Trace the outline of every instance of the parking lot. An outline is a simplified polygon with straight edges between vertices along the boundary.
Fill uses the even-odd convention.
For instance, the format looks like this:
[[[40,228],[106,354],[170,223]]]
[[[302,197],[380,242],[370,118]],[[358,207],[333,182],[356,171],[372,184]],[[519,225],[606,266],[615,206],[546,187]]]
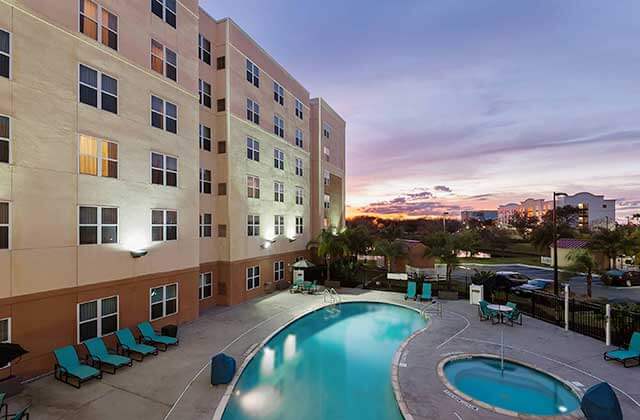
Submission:
[[[553,279],[553,270],[549,268],[536,267],[516,264],[512,265],[493,265],[471,264],[463,264],[462,267],[457,269],[455,273],[458,277],[467,275],[471,277],[474,269],[492,271],[515,271],[525,275],[531,278]],[[599,276],[593,276],[592,292],[593,298],[605,298],[614,301],[629,301],[640,302],[640,287],[610,287],[601,282]],[[586,295],[586,278],[583,276],[571,276],[567,273],[561,271],[560,276],[561,283],[569,282],[571,291],[578,295]]]

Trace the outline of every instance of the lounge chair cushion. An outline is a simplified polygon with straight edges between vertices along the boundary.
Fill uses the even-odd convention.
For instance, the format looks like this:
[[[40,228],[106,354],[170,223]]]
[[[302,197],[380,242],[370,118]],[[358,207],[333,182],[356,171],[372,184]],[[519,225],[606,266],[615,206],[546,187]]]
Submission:
[[[107,349],[101,337],[97,337],[86,341],[84,343],[90,355],[101,362],[118,367],[125,365],[130,363],[132,361],[127,357],[118,355],[110,354]]]
[[[156,348],[155,347],[144,344],[137,344],[138,343],[131,345],[132,346],[127,345],[127,349],[131,351],[146,355],[156,352]]]
[[[59,365],[67,369],[71,368],[75,366],[79,366],[80,364],[75,348],[72,346],[67,346],[53,350]]]
[[[613,359],[620,360],[625,360],[637,358],[640,358],[640,351],[626,350],[614,350],[616,351],[611,351],[606,353],[606,356]]]
[[[146,337],[152,340],[152,341],[157,342],[163,344],[171,345],[172,344],[176,344],[178,340],[176,338],[165,336],[157,335],[153,335],[153,336]]]
[[[153,328],[149,322],[144,322],[139,324],[138,323],[138,328],[145,339],[155,342],[167,345],[177,344],[178,340],[172,337],[157,335],[153,329]]]
[[[66,372],[71,375],[76,377],[83,381],[92,377],[100,375],[100,372],[96,369],[90,366],[84,365],[78,365],[67,368],[65,367]]]

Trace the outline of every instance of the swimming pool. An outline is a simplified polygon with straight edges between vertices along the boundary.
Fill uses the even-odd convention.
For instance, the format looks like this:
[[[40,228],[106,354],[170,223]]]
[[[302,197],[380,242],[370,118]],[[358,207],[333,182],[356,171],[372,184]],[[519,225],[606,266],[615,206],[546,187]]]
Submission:
[[[485,355],[466,355],[453,357],[442,362],[439,367],[439,374],[444,375],[444,380],[451,389],[478,404],[490,409],[496,408],[510,411],[512,415],[521,414],[539,416],[556,416],[571,415],[579,408],[580,400],[570,386],[554,376],[517,362],[509,360],[504,360],[504,370],[501,369],[501,362],[499,358]]]
[[[252,419],[374,419],[402,420],[392,389],[390,377],[392,358],[397,347],[412,333],[426,326],[426,321],[414,310],[397,305],[367,302],[350,302],[322,308],[308,314],[288,325],[269,340],[246,366],[234,388],[223,415],[223,420]]]

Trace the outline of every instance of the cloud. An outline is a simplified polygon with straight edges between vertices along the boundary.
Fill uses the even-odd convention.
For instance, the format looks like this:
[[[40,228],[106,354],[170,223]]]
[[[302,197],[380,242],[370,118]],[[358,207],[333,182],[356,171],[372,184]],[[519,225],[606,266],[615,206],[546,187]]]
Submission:
[[[448,192],[448,193],[452,192],[452,189],[446,186],[442,185],[437,185],[433,188],[437,191],[444,192]]]
[[[461,210],[459,205],[436,200],[434,194],[427,189],[419,189],[390,199],[374,202],[356,209],[357,213],[375,214],[382,215],[390,215],[420,217],[438,216],[447,211],[451,212]],[[446,187],[439,186],[440,191],[451,190]]]

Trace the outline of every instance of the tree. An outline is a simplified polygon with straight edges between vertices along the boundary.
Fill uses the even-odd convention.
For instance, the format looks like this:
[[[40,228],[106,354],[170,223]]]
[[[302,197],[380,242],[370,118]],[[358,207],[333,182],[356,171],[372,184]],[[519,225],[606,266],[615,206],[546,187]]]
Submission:
[[[577,272],[586,272],[587,290],[587,295],[590,300],[592,296],[592,274],[597,266],[595,259],[590,251],[586,249],[575,249],[568,254],[567,259],[571,263],[570,270]]]
[[[366,227],[360,225],[353,228],[348,228],[341,232],[339,236],[345,247],[345,254],[352,259],[358,255],[366,255],[372,246],[372,239]]]
[[[454,242],[453,247],[457,251],[462,251],[468,253],[471,257],[478,252],[480,248],[481,244],[481,239],[479,233],[475,230],[463,230],[456,233],[452,236]]]
[[[625,243],[625,236],[624,232],[621,228],[617,227],[613,229],[608,229],[601,227],[596,230],[592,235],[591,241],[589,246],[591,250],[601,252],[609,258],[608,267],[610,270],[612,267],[611,261],[613,261],[613,268],[616,268],[615,259],[628,248],[628,243]]]
[[[327,281],[330,281],[330,270],[333,259],[344,256],[346,247],[343,241],[329,229],[324,229],[316,239],[308,244],[307,248],[317,247],[317,255],[325,260],[325,263],[327,267]]]
[[[435,257],[438,261],[447,265],[446,277],[448,288],[451,289],[451,275],[453,271],[459,264],[459,260],[457,254],[456,244],[453,236],[447,232],[437,232],[424,238],[423,243],[427,248],[425,251],[425,256]]]
[[[512,240],[511,236],[507,230],[496,227],[489,228],[483,229],[479,231],[481,243],[481,247],[485,249],[495,250],[499,250],[503,253],[508,247]]]
[[[529,234],[533,228],[537,226],[540,220],[535,216],[530,216],[524,213],[519,212],[514,214],[510,222],[511,225],[515,228],[518,233],[523,239],[527,239]]]
[[[553,233],[553,222],[545,220],[544,222],[533,229],[530,235],[530,242],[540,251],[545,251],[554,242]],[[569,224],[563,221],[557,225],[557,238],[575,238],[577,234],[576,230]]]
[[[404,246],[400,242],[396,241],[391,241],[386,239],[382,239],[375,242],[374,247],[374,253],[377,255],[384,255],[387,265],[387,271],[391,273],[391,269],[392,259],[402,256],[406,254]],[[389,286],[390,288],[390,281]]]

